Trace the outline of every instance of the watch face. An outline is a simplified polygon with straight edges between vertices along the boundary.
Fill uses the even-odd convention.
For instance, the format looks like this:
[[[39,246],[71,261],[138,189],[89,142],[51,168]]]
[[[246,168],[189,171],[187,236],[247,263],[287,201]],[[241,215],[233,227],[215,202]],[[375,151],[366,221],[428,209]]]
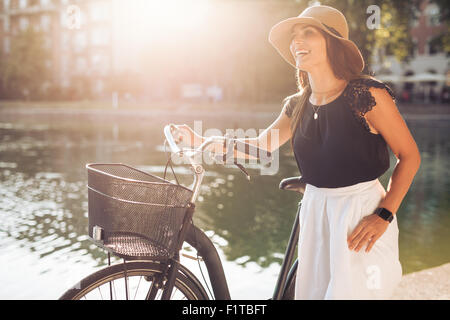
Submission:
[[[378,208],[376,212],[377,214],[378,215],[385,220],[391,222],[393,219],[393,214],[391,212],[384,208]]]

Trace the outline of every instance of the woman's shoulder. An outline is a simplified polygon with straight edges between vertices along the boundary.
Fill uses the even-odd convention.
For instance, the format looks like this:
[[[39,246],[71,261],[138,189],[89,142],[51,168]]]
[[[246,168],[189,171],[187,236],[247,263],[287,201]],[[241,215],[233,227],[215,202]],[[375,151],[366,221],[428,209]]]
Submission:
[[[350,92],[354,94],[359,93],[366,93],[371,88],[375,88],[386,89],[386,91],[390,94],[393,99],[396,99],[392,90],[387,84],[380,80],[379,80],[372,76],[366,75],[362,75],[357,78],[352,79],[349,81],[349,85],[348,88]]]
[[[293,111],[297,104],[301,95],[301,92],[297,92],[297,93],[290,95],[283,99],[283,103],[282,103],[285,110],[285,114],[290,118],[292,117]]]
[[[371,110],[376,104],[375,99],[370,91],[370,88],[374,88],[385,89],[389,94],[395,102],[395,97],[393,91],[388,85],[381,81],[371,76],[367,75],[363,75],[359,77],[351,80],[350,79],[349,84],[344,93],[344,95],[350,105],[354,111],[358,111],[362,115]]]

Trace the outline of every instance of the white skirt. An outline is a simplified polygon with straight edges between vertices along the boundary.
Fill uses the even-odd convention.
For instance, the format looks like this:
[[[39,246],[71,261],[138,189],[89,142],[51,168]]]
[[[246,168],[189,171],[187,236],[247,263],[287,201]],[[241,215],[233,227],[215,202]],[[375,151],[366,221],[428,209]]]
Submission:
[[[375,243],[371,250],[366,254],[366,244],[357,252],[348,248],[347,238],[364,216],[371,215],[386,194],[385,190],[380,181],[376,179],[345,187],[335,188],[320,188],[307,184],[301,204],[300,215],[300,232],[298,252],[299,258],[297,273],[295,293],[295,299],[389,299],[392,295],[402,276],[402,268],[399,260],[398,245],[398,228],[396,215],[385,232]]]

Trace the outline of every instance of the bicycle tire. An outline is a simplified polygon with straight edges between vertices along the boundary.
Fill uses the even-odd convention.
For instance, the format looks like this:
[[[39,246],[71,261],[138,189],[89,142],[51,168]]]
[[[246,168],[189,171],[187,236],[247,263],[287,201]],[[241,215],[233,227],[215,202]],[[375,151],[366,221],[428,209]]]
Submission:
[[[89,298],[93,298],[94,291],[98,290],[101,298],[112,299],[110,298],[118,299],[115,281],[117,281],[119,287],[123,285],[123,291],[125,291],[124,264],[116,264],[100,270],[84,278],[76,285],[64,293],[59,299],[62,300],[79,300],[84,298],[86,299],[89,294]],[[155,261],[132,261],[126,263],[128,296],[121,293],[120,298],[127,296],[130,299],[136,299],[136,295],[139,290],[149,292],[144,289],[138,289],[142,280],[150,287],[151,283],[147,280],[156,276],[161,276],[165,266]],[[182,295],[182,299],[193,300],[208,300],[209,298],[206,292],[194,275],[181,267],[176,278],[173,293],[180,292]],[[130,278],[139,276],[139,284],[134,294],[130,284]],[[114,293],[112,293],[112,287],[114,287]],[[105,288],[100,289],[101,285]],[[108,285],[114,281],[114,284]]]

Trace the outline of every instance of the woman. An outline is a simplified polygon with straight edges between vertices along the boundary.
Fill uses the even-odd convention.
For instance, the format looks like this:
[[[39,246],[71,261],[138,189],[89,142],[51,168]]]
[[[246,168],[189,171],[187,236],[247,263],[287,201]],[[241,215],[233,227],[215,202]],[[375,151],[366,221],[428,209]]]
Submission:
[[[402,270],[398,257],[398,230],[396,213],[411,184],[420,164],[420,156],[417,146],[397,108],[390,88],[372,77],[360,74],[364,67],[364,61],[356,45],[348,39],[348,28],[346,20],[341,12],[329,6],[314,6],[306,9],[297,17],[286,19],[273,27],[268,39],[285,60],[296,68],[299,92],[285,99],[283,109],[279,116],[258,138],[240,140],[260,146],[272,152],[290,139],[296,161],[303,177],[307,183],[300,212],[299,260],[296,283],[295,299],[386,299],[390,297],[401,278]],[[386,191],[377,179],[389,169],[388,145],[398,159]],[[197,145],[204,139],[184,124],[180,128],[183,136]],[[264,146],[261,142],[271,142],[271,129],[279,129],[279,144]]]

